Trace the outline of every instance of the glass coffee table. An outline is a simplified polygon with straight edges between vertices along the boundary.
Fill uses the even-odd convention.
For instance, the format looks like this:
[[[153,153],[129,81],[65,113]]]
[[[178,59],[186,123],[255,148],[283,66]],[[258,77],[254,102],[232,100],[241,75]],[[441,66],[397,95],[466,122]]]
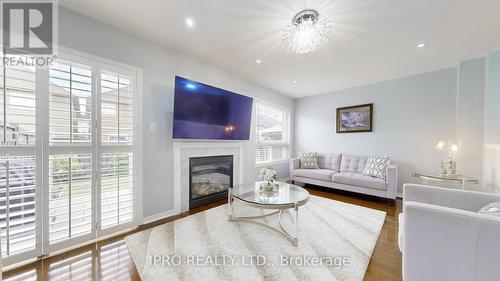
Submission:
[[[260,186],[261,182],[255,182],[255,183],[239,185],[228,190],[228,222],[249,222],[267,227],[283,235],[290,240],[291,240],[294,246],[298,246],[298,213],[299,207],[307,203],[309,199],[309,192],[301,187],[291,184],[278,182],[279,188],[272,192],[261,191]],[[237,200],[244,204],[255,208],[262,209],[275,210],[265,214],[253,216],[236,216],[234,212],[233,200]],[[282,213],[289,209],[294,209],[295,230],[293,234],[285,228],[282,222]],[[272,215],[278,215],[279,228],[258,220]]]

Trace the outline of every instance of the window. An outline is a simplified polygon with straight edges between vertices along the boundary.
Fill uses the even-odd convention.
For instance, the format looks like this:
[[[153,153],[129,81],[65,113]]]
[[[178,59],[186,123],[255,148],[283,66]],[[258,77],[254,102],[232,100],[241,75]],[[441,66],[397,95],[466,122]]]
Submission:
[[[35,69],[30,67],[4,67],[0,72],[0,141],[3,146],[35,145],[35,130],[36,110],[35,106],[36,88]]]
[[[87,234],[92,234],[92,210],[94,206],[92,190],[92,168],[93,148],[91,143],[92,139],[92,99],[95,94],[92,90],[92,66],[60,60],[49,68],[49,91],[48,95],[49,111],[49,143],[50,147],[48,161],[48,237],[49,243],[53,244]]]
[[[35,175],[35,157],[4,157],[0,162],[0,230],[2,255],[7,256],[29,250],[35,249],[36,231],[36,210],[35,206],[36,202],[36,195],[35,190],[36,186]]]
[[[106,228],[124,223],[131,222],[133,218],[133,164],[132,153],[104,153],[101,157],[101,228]]]
[[[82,154],[80,155],[51,155],[49,158],[49,239],[50,244],[63,240],[89,233],[91,232],[92,204],[91,179],[91,154]]]
[[[104,115],[109,115],[113,116],[116,115],[116,103],[104,102],[105,101],[101,102],[101,114]],[[102,116],[105,118],[107,117]]]
[[[101,139],[103,144],[132,144],[133,118],[133,99],[132,94],[133,86],[130,79],[131,78],[105,71],[101,75],[101,110],[102,114],[101,123]]]
[[[50,68],[49,75],[49,136],[51,145],[64,144],[85,144],[89,145],[91,141],[91,134],[90,130],[91,126],[92,79],[91,67],[89,66],[61,61]]]
[[[36,121],[37,117],[36,106],[36,69],[31,67],[5,67],[0,67],[0,145],[1,149],[0,162],[0,235],[2,255],[6,257],[29,252],[34,255],[37,248],[37,220],[40,215],[37,211],[37,176],[36,172],[39,167],[35,147],[36,143]]]
[[[290,120],[290,115],[289,111],[284,109],[273,106],[257,101],[256,104],[256,141],[257,145],[256,150],[256,163],[267,163],[289,159],[290,148],[289,150],[290,142],[289,130]]]
[[[130,77],[109,71],[102,71],[101,76],[101,132],[102,152],[100,162],[101,210],[101,228],[104,229],[118,225],[131,222],[133,218],[133,154],[132,147],[133,141],[134,113],[133,102],[134,86]]]
[[[140,139],[135,125],[140,115],[136,107],[140,102],[141,96],[137,94],[139,70],[79,55],[71,55],[60,51],[60,58],[46,70],[29,67],[0,67],[0,240],[4,266],[92,240],[137,224],[137,190],[138,158],[134,153],[137,148],[136,140]]]

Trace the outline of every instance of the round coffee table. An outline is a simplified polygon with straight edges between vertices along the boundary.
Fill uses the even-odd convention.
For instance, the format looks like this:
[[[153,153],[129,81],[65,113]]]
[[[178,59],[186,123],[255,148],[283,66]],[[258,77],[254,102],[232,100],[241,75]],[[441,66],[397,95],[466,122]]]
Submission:
[[[228,190],[228,222],[249,222],[267,227],[283,235],[287,238],[291,240],[294,246],[298,246],[298,234],[299,230],[298,221],[298,213],[299,207],[307,203],[309,199],[309,192],[301,187],[291,184],[278,182],[279,187],[273,192],[269,192],[261,191],[260,186],[261,182],[255,182],[255,183],[239,185]],[[249,206],[261,209],[277,210],[262,215],[252,216],[235,216],[233,208],[233,201],[235,199]],[[287,231],[283,224],[281,219],[283,212],[288,209],[294,209],[295,217],[295,235],[292,235],[290,231]],[[258,220],[273,215],[278,215],[279,224],[280,228],[271,225]]]

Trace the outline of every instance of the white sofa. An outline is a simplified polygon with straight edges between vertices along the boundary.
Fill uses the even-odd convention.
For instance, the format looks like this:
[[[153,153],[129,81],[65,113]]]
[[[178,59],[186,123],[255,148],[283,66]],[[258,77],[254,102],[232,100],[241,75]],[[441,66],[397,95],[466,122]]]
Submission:
[[[478,210],[490,203],[500,201],[500,195],[409,184],[404,184],[403,212],[400,216],[399,235],[399,242],[403,257],[403,281],[442,281],[446,280],[461,281],[500,281],[500,217],[491,215],[479,214]]]
[[[310,184],[371,195],[386,198],[395,199],[397,191],[397,167],[393,164],[387,169],[386,180],[362,175],[364,169],[368,160],[369,156],[359,156],[344,154],[336,154],[332,153],[328,154],[322,153],[319,156],[319,165],[320,169],[300,169],[300,158],[295,158],[290,160],[290,180]]]

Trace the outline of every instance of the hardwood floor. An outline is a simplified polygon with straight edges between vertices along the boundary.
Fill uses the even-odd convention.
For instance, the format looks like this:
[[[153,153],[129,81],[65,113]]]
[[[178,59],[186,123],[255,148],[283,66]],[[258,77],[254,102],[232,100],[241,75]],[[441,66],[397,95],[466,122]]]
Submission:
[[[32,263],[4,273],[4,280],[113,280],[141,280],[128,252],[124,237],[133,233],[218,206],[226,203],[224,200],[207,205],[195,209],[180,215],[141,226],[134,231],[76,249],[65,253]],[[365,281],[401,281],[401,254],[397,246],[398,216],[402,208],[401,200],[391,202],[383,199],[308,186],[310,194],[383,211],[387,213],[386,219],[365,276]]]

